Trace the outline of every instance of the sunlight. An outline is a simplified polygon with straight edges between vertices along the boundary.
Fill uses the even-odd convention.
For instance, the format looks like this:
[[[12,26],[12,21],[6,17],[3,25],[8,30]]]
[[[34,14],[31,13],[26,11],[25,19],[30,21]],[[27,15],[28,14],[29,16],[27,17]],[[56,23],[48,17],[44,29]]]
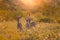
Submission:
[[[26,7],[31,8],[29,7],[33,8],[36,4],[35,0],[21,0],[22,4]]]
[[[16,0],[15,3],[17,5],[21,8],[30,10],[31,9],[35,9],[40,5],[41,7],[42,0]]]
[[[22,0],[20,1],[26,5],[31,5],[35,2],[32,0]]]

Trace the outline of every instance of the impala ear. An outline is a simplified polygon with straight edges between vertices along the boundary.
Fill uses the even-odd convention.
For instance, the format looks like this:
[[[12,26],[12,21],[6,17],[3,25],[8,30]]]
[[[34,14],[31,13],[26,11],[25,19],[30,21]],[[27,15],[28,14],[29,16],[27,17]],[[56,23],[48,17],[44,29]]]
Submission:
[[[17,20],[21,18],[22,17],[17,15],[15,18]]]

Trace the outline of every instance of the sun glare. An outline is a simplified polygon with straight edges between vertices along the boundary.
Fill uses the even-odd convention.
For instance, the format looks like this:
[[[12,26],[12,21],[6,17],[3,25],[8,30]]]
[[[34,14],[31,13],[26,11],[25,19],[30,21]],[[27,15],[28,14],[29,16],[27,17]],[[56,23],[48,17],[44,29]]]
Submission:
[[[24,8],[31,9],[33,9],[37,4],[36,0],[21,0],[21,4],[22,3]]]
[[[20,1],[26,5],[31,5],[35,2],[32,0],[22,0]]]
[[[20,8],[27,9],[35,9],[39,6],[37,5],[41,5],[40,2],[41,4],[41,0],[17,0],[16,2],[15,0],[16,6],[17,4]]]
[[[33,0],[21,0],[22,3],[27,7],[34,7],[35,5],[35,1]]]

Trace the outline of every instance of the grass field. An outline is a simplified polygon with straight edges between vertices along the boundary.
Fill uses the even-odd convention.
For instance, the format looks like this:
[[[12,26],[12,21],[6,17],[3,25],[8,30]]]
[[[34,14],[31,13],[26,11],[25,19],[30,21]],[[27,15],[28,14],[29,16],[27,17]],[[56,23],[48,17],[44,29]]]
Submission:
[[[15,21],[9,21],[5,22],[1,22],[0,25],[0,40],[60,40],[60,24],[56,23],[44,23],[42,22],[37,24],[36,27],[33,27],[29,29],[26,28],[25,24],[23,24],[23,30],[22,31],[18,29],[17,28],[17,22]]]

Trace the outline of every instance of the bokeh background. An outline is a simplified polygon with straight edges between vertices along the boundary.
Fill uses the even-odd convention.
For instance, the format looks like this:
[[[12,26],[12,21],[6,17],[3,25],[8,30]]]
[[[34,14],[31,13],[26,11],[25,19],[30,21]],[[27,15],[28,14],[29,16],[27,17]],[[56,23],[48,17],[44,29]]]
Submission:
[[[31,7],[32,6],[28,7],[30,6],[26,7],[23,3],[20,2],[22,1],[16,0],[0,0],[0,40],[60,40],[60,0],[34,0],[38,2],[36,2],[37,4],[35,6]],[[26,23],[26,19],[29,19],[27,18],[31,18],[31,22],[34,22],[36,24],[32,25],[32,27],[27,28],[26,25],[27,21]],[[19,19],[19,21],[22,25],[22,27],[21,25],[22,29],[19,28],[21,27],[17,28],[17,18],[18,16],[22,17]]]

